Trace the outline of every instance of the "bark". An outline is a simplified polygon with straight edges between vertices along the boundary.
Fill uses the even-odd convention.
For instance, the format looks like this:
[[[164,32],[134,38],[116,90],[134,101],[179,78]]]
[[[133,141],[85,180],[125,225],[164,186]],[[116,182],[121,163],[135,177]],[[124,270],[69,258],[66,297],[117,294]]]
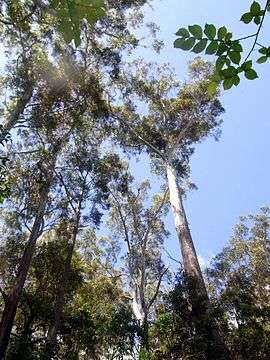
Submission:
[[[183,267],[188,280],[189,290],[189,296],[192,307],[193,315],[199,319],[198,324],[198,330],[208,333],[211,343],[208,357],[212,359],[223,360],[231,359],[230,353],[216,324],[211,318],[210,312],[211,308],[210,302],[196,252],[189,227],[185,211],[183,204],[182,193],[178,184],[177,179],[176,171],[170,164],[166,164],[166,168],[168,184],[170,195],[170,202],[174,218],[177,235],[180,243],[183,262]]]
[[[201,296],[207,296],[207,292],[200,267],[190,231],[188,223],[183,205],[182,195],[179,187],[177,181],[177,177],[175,171],[171,165],[167,165],[166,169],[167,173],[168,184],[170,195],[170,202],[174,218],[177,235],[180,243],[184,270],[187,276],[196,280],[198,284],[198,290]]]
[[[16,125],[19,120],[20,117],[23,113],[27,104],[28,104],[31,99],[33,94],[34,86],[33,82],[29,82],[27,89],[26,89],[22,95],[17,101],[16,105],[14,109],[10,114],[6,122],[3,126],[2,132],[2,136],[7,133]]]
[[[48,180],[44,185],[41,191],[40,198],[40,204],[37,213],[28,242],[22,257],[19,265],[18,272],[15,282],[7,297],[4,308],[0,324],[0,360],[4,359],[5,354],[9,341],[12,328],[18,305],[19,301],[21,297],[26,278],[28,272],[35,248],[37,240],[41,233],[42,224],[48,195],[50,187],[50,183]]]

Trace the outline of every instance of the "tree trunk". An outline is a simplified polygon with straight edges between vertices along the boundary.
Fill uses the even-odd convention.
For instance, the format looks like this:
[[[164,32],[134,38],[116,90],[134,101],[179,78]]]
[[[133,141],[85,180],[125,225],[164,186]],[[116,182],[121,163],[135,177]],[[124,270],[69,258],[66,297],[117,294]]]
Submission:
[[[3,125],[2,132],[1,136],[4,137],[6,133],[8,133],[16,124],[23,113],[27,104],[30,101],[33,94],[34,86],[33,82],[29,81],[28,87],[27,88],[22,95],[17,101],[16,105],[14,109],[10,114],[7,119],[6,123]]]
[[[166,169],[167,173],[168,184],[170,195],[170,202],[174,218],[176,230],[178,237],[180,243],[183,261],[184,270],[187,276],[196,279],[199,286],[198,290],[202,296],[207,296],[207,292],[200,267],[190,231],[189,228],[185,212],[183,205],[182,196],[180,189],[177,183],[177,178],[174,169],[168,164]]]
[[[180,243],[183,262],[183,266],[188,282],[189,296],[192,307],[193,315],[199,319],[198,325],[198,329],[208,332],[211,343],[208,358],[220,360],[226,360],[231,359],[229,351],[218,329],[216,322],[211,319],[210,311],[211,307],[204,280],[202,274],[186,216],[183,204],[181,191],[177,182],[177,177],[175,169],[167,163],[166,168],[168,184],[170,195],[170,202],[174,218],[177,235]],[[202,322],[205,322],[204,327]]]
[[[18,270],[18,274],[16,278],[15,282],[6,299],[4,308],[0,324],[0,360],[4,360],[5,353],[8,345],[13,324],[16,313],[17,307],[20,299],[32,258],[36,244],[38,238],[39,238],[48,195],[50,187],[50,182],[46,181],[43,186],[41,190],[39,207],[37,213],[28,242],[20,262]]]
[[[61,323],[65,301],[66,288],[65,288],[68,283],[70,275],[72,258],[74,250],[77,237],[80,218],[80,208],[78,214],[73,227],[71,235],[71,241],[69,244],[67,239],[67,259],[66,257],[64,272],[61,278],[56,296],[54,307],[54,323],[49,331],[48,336],[45,347],[44,354],[44,359],[51,359],[54,355],[55,350],[57,343],[57,335],[59,331]]]

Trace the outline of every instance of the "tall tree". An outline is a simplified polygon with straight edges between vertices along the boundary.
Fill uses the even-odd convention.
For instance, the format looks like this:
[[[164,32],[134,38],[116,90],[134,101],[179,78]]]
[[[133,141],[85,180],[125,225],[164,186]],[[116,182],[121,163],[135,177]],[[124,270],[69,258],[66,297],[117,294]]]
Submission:
[[[103,138],[98,136],[97,131],[94,131],[95,137],[91,142],[92,130],[87,134],[86,130],[82,134],[84,139],[75,138],[76,145],[70,148],[69,152],[65,155],[59,165],[62,172],[56,171],[60,188],[62,187],[63,195],[58,194],[59,200],[60,219],[65,223],[62,227],[62,233],[58,236],[63,238],[67,251],[63,272],[60,276],[59,283],[54,305],[55,315],[55,321],[49,332],[46,351],[45,358],[50,358],[53,354],[55,346],[57,342],[57,334],[60,327],[63,310],[65,303],[65,288],[68,286],[73,254],[76,248],[76,244],[83,228],[92,224],[98,226],[102,215],[102,208],[108,208],[109,187],[116,183],[120,186],[125,186],[125,174],[121,173],[124,169],[119,157],[114,153],[101,154],[101,150]]]
[[[127,248],[125,257],[126,269],[124,271],[128,277],[128,286],[131,292],[133,312],[141,328],[141,345],[140,354],[146,353],[150,352],[149,339],[149,323],[153,316],[153,308],[160,294],[162,283],[168,270],[161,259],[163,243],[168,234],[163,223],[162,218],[167,209],[168,197],[167,191],[160,195],[153,196],[150,206],[146,206],[150,183],[146,181],[138,185],[133,191],[134,185],[129,184],[126,192],[123,196],[117,189],[111,189],[111,202],[112,206],[109,221],[109,225],[114,235],[117,239],[122,238],[125,243]]]
[[[217,135],[217,129],[220,122],[220,115],[224,111],[216,95],[211,97],[207,90],[212,74],[212,67],[198,58],[190,67],[190,80],[181,86],[174,80],[176,76],[165,68],[158,67],[153,71],[154,65],[140,62],[135,63],[134,69],[124,74],[120,80],[125,85],[123,93],[125,102],[122,107],[111,106],[112,115],[118,122],[119,126],[123,127],[129,135],[128,139],[125,132],[116,137],[126,149],[134,147],[139,150],[146,149],[155,164],[162,174],[166,176],[170,194],[171,209],[175,220],[175,225],[181,248],[185,273],[190,279],[190,297],[195,311],[199,311],[202,316],[210,312],[210,304],[204,281],[190,231],[183,204],[184,184],[189,172],[189,159],[194,150],[194,145],[213,133]],[[215,323],[209,325],[209,331],[213,341],[213,352],[220,358],[229,359],[229,354]],[[145,116],[141,116],[137,113],[135,104],[139,99],[146,107]]]
[[[270,309],[269,294],[270,277],[269,276],[270,253],[269,242],[269,208],[265,207],[256,215],[243,216],[235,227],[233,235],[228,245],[213,260],[210,267],[206,270],[208,280],[209,292],[216,309],[216,316],[232,350],[235,359],[266,359],[270,356],[269,339],[269,313]]]

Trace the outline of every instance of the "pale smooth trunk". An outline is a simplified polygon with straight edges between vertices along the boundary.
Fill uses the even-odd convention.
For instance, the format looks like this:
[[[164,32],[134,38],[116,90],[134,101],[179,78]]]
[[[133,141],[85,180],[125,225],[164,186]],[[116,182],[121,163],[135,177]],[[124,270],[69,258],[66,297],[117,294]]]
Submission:
[[[193,311],[199,317],[206,318],[210,313],[211,307],[205,284],[192,238],[187,220],[182,198],[182,192],[178,186],[176,171],[171,165],[167,164],[166,168],[168,184],[170,195],[170,202],[174,218],[177,235],[180,243],[184,270],[190,284],[189,289],[189,295]],[[210,335],[212,344],[210,351],[211,353],[211,359],[226,360],[232,359],[228,349],[219,330],[215,321],[209,318],[207,329]]]
[[[197,280],[199,287],[200,295],[207,296],[207,293],[202,274],[193,242],[188,223],[183,205],[182,195],[179,187],[177,181],[177,177],[175,171],[171,165],[167,165],[166,169],[167,173],[168,184],[170,197],[170,202],[174,218],[175,223],[175,227],[181,248],[184,270],[187,276]]]

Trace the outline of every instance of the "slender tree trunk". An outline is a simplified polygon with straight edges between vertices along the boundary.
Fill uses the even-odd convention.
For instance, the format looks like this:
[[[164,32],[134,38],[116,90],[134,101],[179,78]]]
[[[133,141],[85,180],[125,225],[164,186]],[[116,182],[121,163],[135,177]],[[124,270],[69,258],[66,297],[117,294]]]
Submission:
[[[146,314],[141,328],[142,332],[141,347],[147,352],[151,351],[150,350],[149,339],[149,324],[147,316],[147,314]]]
[[[37,240],[41,233],[42,224],[47,200],[50,187],[50,182],[46,181],[43,185],[40,196],[40,204],[37,213],[28,242],[20,262],[18,270],[18,274],[15,281],[13,286],[6,298],[3,312],[0,324],[0,360],[4,360],[5,353],[8,345],[13,324],[16,313],[17,308],[22,292],[33,255],[35,248]]]
[[[34,83],[30,81],[29,82],[28,87],[17,101],[17,102],[13,111],[11,112],[3,126],[1,136],[3,136],[11,130],[16,124],[19,120],[20,117],[23,113],[27,104],[29,103],[33,94],[34,87]]]
[[[232,359],[231,358],[229,351],[218,329],[216,322],[209,317],[211,308],[209,299],[196,252],[190,231],[183,204],[182,195],[181,191],[177,182],[177,177],[175,169],[171,165],[167,164],[166,167],[171,206],[174,218],[177,235],[180,243],[184,270],[188,280],[190,301],[192,305],[192,310],[195,316],[199,319],[198,328],[203,328],[202,322],[206,320],[204,331],[207,331],[209,335],[211,344],[209,354],[209,359],[224,360]]]
[[[70,275],[72,258],[74,250],[77,237],[80,218],[80,209],[79,213],[76,218],[75,223],[73,226],[71,235],[70,244],[67,240],[67,258],[66,258],[64,271],[60,280],[56,296],[54,307],[54,323],[49,331],[48,336],[45,347],[44,355],[44,359],[51,359],[54,355],[55,350],[57,343],[57,335],[59,331],[63,314],[63,310],[65,305],[65,301],[66,287],[68,283]]]

